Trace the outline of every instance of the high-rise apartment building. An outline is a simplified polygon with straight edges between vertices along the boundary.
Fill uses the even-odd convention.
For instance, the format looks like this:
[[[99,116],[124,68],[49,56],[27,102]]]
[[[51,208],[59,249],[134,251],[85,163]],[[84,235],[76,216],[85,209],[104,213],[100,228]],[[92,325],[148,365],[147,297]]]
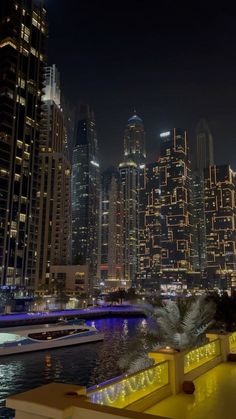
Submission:
[[[141,118],[134,112],[134,115],[128,119],[128,123],[125,130],[124,139],[124,160],[132,160],[139,165],[145,162],[146,156],[146,147],[145,132],[143,122]]]
[[[236,187],[236,179],[235,174],[229,165],[214,166],[204,169],[205,189],[205,206],[206,228],[206,243],[207,265],[208,276],[211,282],[211,286],[219,286],[219,284],[215,283],[216,277],[226,279],[225,286],[230,284],[230,279],[236,270],[236,209],[235,205]]]
[[[191,211],[192,213],[191,202],[190,169],[188,142],[186,130],[178,129],[174,129],[160,134],[161,140],[159,169],[160,167],[161,212],[161,265],[162,271],[189,271],[192,267],[191,252],[192,240]]]
[[[43,70],[45,59],[45,40],[46,28],[45,17],[46,13],[41,2],[32,0],[1,0],[0,5],[1,12],[0,17],[0,281],[2,285],[17,286],[24,287],[29,290],[34,288],[37,253],[37,241],[38,221],[37,200],[39,165],[38,159],[40,135],[41,109],[41,99],[43,88]]]
[[[146,165],[141,178],[139,193],[139,277],[142,283],[146,286],[151,286],[156,283],[160,270],[160,258],[161,254],[160,249],[160,206],[159,165],[158,161]]]
[[[194,169],[192,175],[192,189],[193,211],[193,265],[194,269],[199,270],[203,272],[206,266],[206,236],[205,221],[204,188],[204,169],[214,164],[214,159],[213,138],[206,120],[201,119],[198,124],[196,130],[196,149]]]
[[[43,100],[39,161],[40,173],[40,183],[38,192],[39,206],[38,248],[37,253],[37,267],[36,274],[38,288],[44,283],[50,290],[51,284],[51,280],[50,267],[54,265],[66,265],[70,263],[71,255],[71,218],[70,214],[71,210],[71,169],[69,161],[66,155],[65,143],[66,139],[66,134],[63,113],[61,108],[60,83],[59,73],[54,65],[45,68],[45,91]]]
[[[135,113],[129,120],[124,135],[124,161],[119,165],[119,169],[121,180],[121,190],[123,199],[122,203],[123,207],[122,210],[124,219],[123,226],[123,234],[124,244],[123,248],[124,270],[124,275],[126,280],[130,281],[135,285],[138,276],[139,266],[139,196],[140,184],[145,166],[146,151],[145,150],[145,133],[142,119]]]
[[[123,224],[123,255],[124,275],[124,279],[131,282],[134,286],[138,270],[139,232],[139,169],[136,163],[131,160],[127,160],[119,165],[119,169],[121,186],[122,202]]]
[[[116,289],[127,285],[124,280],[123,259],[123,225],[122,202],[119,173],[114,168],[109,168],[102,174],[101,185],[101,213],[100,248],[101,250],[99,267],[100,271],[100,281],[104,283],[106,289]]]
[[[203,177],[203,170],[207,167],[214,164],[214,159],[213,138],[210,129],[206,120],[205,119],[201,119],[198,124],[196,130],[196,150],[195,169],[198,174]]]
[[[100,207],[99,203],[100,191],[100,174],[98,156],[98,146],[94,114],[89,105],[81,105],[79,111],[79,117],[75,145],[73,152],[72,179],[72,249],[73,263],[84,264],[89,264],[89,272],[90,290],[95,284],[97,275],[98,255],[99,229],[99,213]]]

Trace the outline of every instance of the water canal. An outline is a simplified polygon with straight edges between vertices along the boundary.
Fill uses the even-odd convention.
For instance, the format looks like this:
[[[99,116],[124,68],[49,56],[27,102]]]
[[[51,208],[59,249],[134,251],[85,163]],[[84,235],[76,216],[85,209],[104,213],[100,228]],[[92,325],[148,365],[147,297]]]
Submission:
[[[105,340],[101,342],[53,350],[24,354],[2,358],[0,358],[0,418],[13,418],[12,412],[4,407],[4,403],[7,396],[27,390],[53,381],[83,385],[88,387],[111,378],[120,374],[119,368],[117,364],[118,360],[127,349],[128,344],[131,338],[135,336],[143,346],[143,335],[148,329],[149,320],[141,317],[133,317],[129,318],[106,318],[93,321],[88,319],[86,324],[93,325],[105,334]]]

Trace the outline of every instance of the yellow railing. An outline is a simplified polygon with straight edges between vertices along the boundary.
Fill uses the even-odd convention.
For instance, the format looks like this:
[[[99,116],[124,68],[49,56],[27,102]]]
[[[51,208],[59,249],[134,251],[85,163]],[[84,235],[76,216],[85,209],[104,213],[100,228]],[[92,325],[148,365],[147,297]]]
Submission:
[[[194,369],[206,363],[220,355],[220,343],[219,339],[216,339],[211,342],[207,344],[197,348],[185,354],[184,359],[184,372],[185,374]]]
[[[235,351],[236,349],[236,332],[232,333],[229,337],[230,352],[231,351]]]
[[[100,384],[97,388],[87,392],[87,394],[91,402],[93,403],[111,406],[119,408],[123,408],[156,390],[168,384],[169,382],[168,361],[164,361],[154,366],[133,374],[124,376],[116,381],[115,380],[111,383]]]

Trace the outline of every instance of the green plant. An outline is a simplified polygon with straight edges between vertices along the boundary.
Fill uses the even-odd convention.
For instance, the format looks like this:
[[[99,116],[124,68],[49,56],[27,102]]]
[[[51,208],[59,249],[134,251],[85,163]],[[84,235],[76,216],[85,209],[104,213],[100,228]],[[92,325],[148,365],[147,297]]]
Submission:
[[[152,365],[153,361],[148,358],[148,352],[152,351],[156,351],[162,347],[168,346],[179,351],[193,348],[202,345],[208,341],[205,334],[208,328],[212,325],[216,308],[214,302],[205,295],[193,300],[190,304],[188,300],[176,301],[171,301],[161,308],[155,308],[151,306],[146,306],[146,314],[152,321],[150,322],[151,326],[144,340],[146,347],[142,347],[139,351],[136,347],[135,351],[129,350],[127,355],[121,360],[120,365],[122,369],[128,369],[129,372],[134,372],[146,366]]]

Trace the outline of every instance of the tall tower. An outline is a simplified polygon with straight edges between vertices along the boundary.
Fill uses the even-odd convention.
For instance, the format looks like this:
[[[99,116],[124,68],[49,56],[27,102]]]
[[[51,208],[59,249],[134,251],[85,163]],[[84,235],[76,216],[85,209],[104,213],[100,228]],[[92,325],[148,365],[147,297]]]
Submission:
[[[236,179],[235,174],[229,165],[215,166],[208,167],[204,170],[205,192],[205,205],[206,227],[206,242],[207,264],[208,277],[211,283],[211,287],[226,288],[230,286],[232,274],[235,276],[236,270],[236,213],[235,205],[236,187]],[[218,276],[218,282],[215,281]]]
[[[38,287],[44,283],[50,290],[51,284],[50,266],[55,265],[65,265],[70,262],[71,252],[70,253],[71,231],[70,203],[71,197],[70,189],[71,183],[71,167],[65,152],[65,145],[66,133],[64,123],[63,113],[60,104],[60,82],[59,73],[54,65],[45,69],[45,93],[43,97],[42,128],[40,143],[39,163],[41,175],[38,195],[39,201],[39,228],[36,273]]]
[[[146,286],[157,286],[157,278],[160,271],[160,257],[161,253],[160,248],[160,189],[159,182],[160,184],[159,164],[157,161],[152,163],[147,164],[143,172],[143,179],[140,183],[139,200],[139,259],[139,275],[142,282]]]
[[[1,0],[0,5],[1,10],[0,29],[0,281],[2,285],[23,287],[28,290],[33,290],[35,282],[35,270],[37,255],[37,240],[38,224],[37,197],[39,174],[39,164],[38,159],[40,135],[41,111],[41,99],[43,88],[43,69],[45,61],[45,55],[46,13],[41,1],[27,0]]]
[[[145,146],[145,133],[142,119],[135,113],[132,117],[128,119],[128,123],[124,135],[124,161],[119,165],[119,169],[121,180],[121,188],[123,200],[123,208],[122,210],[124,219],[123,226],[124,231],[123,235],[124,243],[123,249],[124,267],[124,273],[125,279],[136,285],[138,276],[139,266],[139,234],[140,220],[139,215],[140,201],[139,197],[140,183],[142,181],[146,155]]]
[[[196,170],[202,177],[204,168],[214,164],[214,159],[213,138],[207,122],[205,119],[201,119],[198,124],[196,130]]]
[[[124,139],[124,156],[125,160],[132,160],[139,165],[145,162],[146,157],[146,153],[145,134],[143,122],[141,118],[135,112],[133,116],[128,119],[128,123],[125,130]]]
[[[90,289],[94,286],[97,273],[98,255],[99,225],[99,210],[100,182],[100,175],[98,157],[98,147],[94,114],[89,105],[81,105],[79,111],[79,119],[77,129],[76,141],[73,153],[72,178],[72,254],[74,263],[89,265]]]
[[[100,268],[100,280],[105,283],[106,289],[115,289],[128,284],[124,284],[123,261],[123,220],[121,202],[122,199],[120,187],[120,180],[119,173],[113,168],[109,168],[102,174],[101,191],[101,245]]]
[[[196,148],[195,165],[193,173],[192,186],[193,210],[193,265],[194,269],[203,272],[206,266],[206,232],[204,198],[204,169],[214,164],[213,138],[206,120],[205,119],[201,119],[198,124],[196,130]]]
[[[174,271],[172,270],[186,271],[190,270],[192,266],[191,259],[191,247],[192,243],[191,228],[191,203],[190,198],[191,194],[190,179],[190,167],[187,134],[185,130],[179,129],[175,129],[160,134],[161,140],[160,165],[161,212],[161,244],[162,250],[161,259],[162,271],[165,270]]]

